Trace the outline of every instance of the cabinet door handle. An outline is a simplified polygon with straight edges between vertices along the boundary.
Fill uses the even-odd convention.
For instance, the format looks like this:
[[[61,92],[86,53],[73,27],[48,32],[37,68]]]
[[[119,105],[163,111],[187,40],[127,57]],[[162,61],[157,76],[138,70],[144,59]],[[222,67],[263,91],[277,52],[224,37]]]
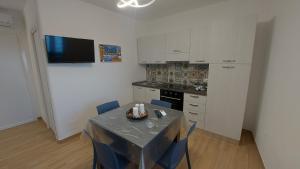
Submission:
[[[234,69],[236,67],[234,66],[222,66],[222,68],[227,69]]]
[[[235,60],[223,60],[223,62],[228,63],[232,63],[237,61]]]
[[[189,120],[189,122],[194,123],[198,122],[197,121]]]
[[[195,98],[199,98],[199,96],[190,95],[192,96],[189,97]]]
[[[174,53],[185,53],[180,50],[173,50]]]
[[[157,91],[155,89],[151,89],[151,91]]]
[[[203,63],[206,61],[204,60],[198,60],[194,62]]]
[[[198,115],[198,113],[189,112],[189,114],[194,115]]]
[[[194,107],[198,107],[198,105],[193,104],[189,104]]]

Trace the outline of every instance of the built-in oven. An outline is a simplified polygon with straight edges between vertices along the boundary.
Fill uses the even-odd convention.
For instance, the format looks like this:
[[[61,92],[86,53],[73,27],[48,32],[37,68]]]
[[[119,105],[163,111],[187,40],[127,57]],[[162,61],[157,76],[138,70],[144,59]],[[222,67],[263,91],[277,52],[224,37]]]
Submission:
[[[161,89],[160,92],[160,100],[168,102],[172,104],[172,109],[179,110],[179,111],[183,111],[183,100],[184,96],[183,92],[178,92],[169,90],[165,90]]]

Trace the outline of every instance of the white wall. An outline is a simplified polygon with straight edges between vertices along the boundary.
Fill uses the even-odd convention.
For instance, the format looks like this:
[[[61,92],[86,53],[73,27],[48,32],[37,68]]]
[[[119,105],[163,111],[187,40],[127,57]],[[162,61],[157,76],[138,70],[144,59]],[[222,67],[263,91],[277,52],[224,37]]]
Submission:
[[[1,53],[0,62],[1,66],[0,77],[0,130],[4,129],[35,120],[36,116],[36,112],[33,107],[32,96],[30,90],[30,83],[28,80],[28,65],[27,61],[28,53],[27,38],[26,38],[24,22],[23,18],[22,13],[17,11],[0,8],[0,13],[7,14],[13,16],[14,23],[11,29],[4,28],[0,27],[1,35]]]
[[[284,1],[276,0],[263,0],[267,4],[265,11],[270,14],[275,16],[273,32],[270,46],[270,51],[267,55],[268,59],[261,101],[257,120],[256,133],[256,141],[262,158],[267,169],[295,169],[300,167],[300,157],[299,153],[300,147],[300,135],[299,133],[300,125],[299,121],[300,117],[300,112],[299,105],[300,95],[299,91],[300,81],[299,75],[300,69],[299,63],[300,63],[299,51],[300,37],[300,22],[299,18],[300,14],[300,1],[296,0],[288,0]]]
[[[137,64],[137,48],[135,32],[135,21],[128,18],[78,0],[38,0],[38,10],[42,35],[57,35],[71,37],[93,39],[95,40],[96,63],[90,64],[48,64],[49,83],[51,92],[58,139],[63,139],[81,131],[85,126],[88,118],[96,115],[96,105],[108,101],[115,99],[119,100],[122,105],[132,101],[132,88],[131,83],[140,80],[145,80],[145,69],[141,67]],[[122,46],[122,55],[123,59],[121,63],[100,63],[98,45],[99,43],[108,44],[114,44]]]

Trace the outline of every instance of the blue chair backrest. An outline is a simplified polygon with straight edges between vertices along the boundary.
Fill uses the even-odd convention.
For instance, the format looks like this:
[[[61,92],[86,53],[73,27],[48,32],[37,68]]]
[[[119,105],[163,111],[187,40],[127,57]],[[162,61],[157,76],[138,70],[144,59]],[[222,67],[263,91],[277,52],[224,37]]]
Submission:
[[[176,143],[172,143],[175,144],[175,148],[174,148],[170,159],[171,160],[170,163],[172,165],[174,165],[170,168],[176,168],[176,166],[178,163],[179,160],[180,162],[182,158],[186,152],[187,150],[188,152],[188,139],[190,135],[194,130],[196,126],[196,123],[194,123],[190,128],[186,137],[186,138],[183,139]]]
[[[120,107],[119,102],[117,101],[113,101],[111,102],[105,103],[101,105],[97,106],[98,115],[99,114],[101,114],[109,111]]]
[[[97,162],[98,162],[106,169],[120,169],[119,163],[116,155],[113,150],[112,150],[110,146],[106,145],[107,144],[100,143],[94,140],[93,142],[94,142],[96,152],[97,156]]]
[[[120,169],[119,163],[116,155],[114,151],[108,145],[98,142],[92,138],[90,134],[85,130],[84,129],[84,133],[88,135],[88,136],[91,140],[93,145],[94,155],[94,160],[93,169],[96,169],[96,163],[97,161],[99,165],[100,163],[106,169]]]
[[[159,100],[153,100],[155,99],[151,100],[151,104],[163,107],[167,108],[171,108],[172,104],[168,102]]]

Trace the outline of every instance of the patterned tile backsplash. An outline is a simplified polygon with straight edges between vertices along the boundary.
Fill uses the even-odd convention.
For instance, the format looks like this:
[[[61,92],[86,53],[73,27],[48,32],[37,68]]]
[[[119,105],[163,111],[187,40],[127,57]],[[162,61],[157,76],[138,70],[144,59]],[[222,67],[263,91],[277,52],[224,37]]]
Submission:
[[[147,81],[156,81],[161,82],[178,84],[187,85],[191,85],[196,82],[201,82],[209,77],[208,76],[209,65],[195,65],[183,62],[181,62],[171,63],[173,62],[161,65],[147,65],[146,68],[146,75]]]

